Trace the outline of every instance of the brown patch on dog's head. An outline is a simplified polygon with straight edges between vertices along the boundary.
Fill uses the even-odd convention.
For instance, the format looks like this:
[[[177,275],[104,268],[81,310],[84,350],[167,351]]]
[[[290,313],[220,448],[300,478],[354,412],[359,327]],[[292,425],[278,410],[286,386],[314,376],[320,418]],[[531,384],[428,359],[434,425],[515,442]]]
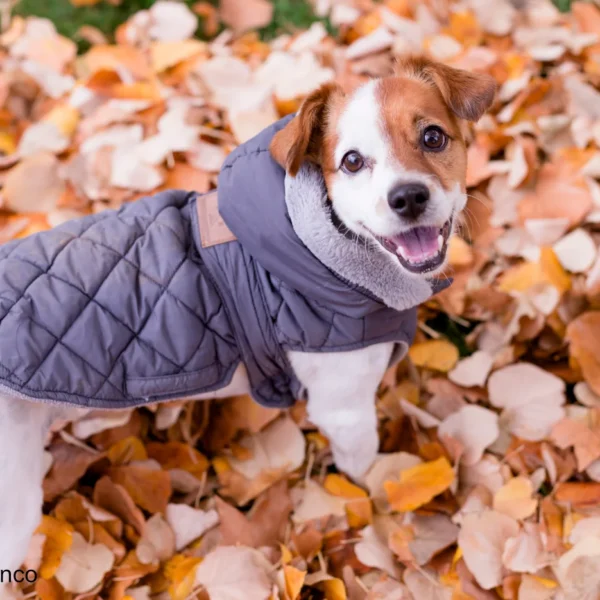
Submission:
[[[303,103],[297,115],[281,130],[275,134],[269,148],[274,159],[294,177],[305,160],[321,165],[326,161],[327,148],[335,146],[335,142],[330,139],[325,141],[326,132],[333,132],[335,119],[336,107],[340,106],[343,93],[338,85],[333,83],[329,83],[322,86],[307,97]]]
[[[466,173],[466,151],[465,134],[467,129],[464,120],[477,120],[492,103],[496,85],[493,79],[485,75],[473,74],[446,66],[421,57],[410,57],[398,62],[395,76],[385,78],[380,81],[377,90],[377,97],[380,105],[384,128],[391,143],[394,156],[406,170],[434,175],[447,191],[458,182],[463,186]],[[444,152],[423,152],[419,142],[422,131],[429,126],[439,126],[451,140]]]
[[[493,102],[497,86],[495,80],[489,75],[474,73],[450,67],[441,63],[434,62],[422,56],[409,56],[398,61],[395,68],[396,75],[425,81],[435,85],[438,89],[447,105],[458,118],[470,121],[478,121]]]

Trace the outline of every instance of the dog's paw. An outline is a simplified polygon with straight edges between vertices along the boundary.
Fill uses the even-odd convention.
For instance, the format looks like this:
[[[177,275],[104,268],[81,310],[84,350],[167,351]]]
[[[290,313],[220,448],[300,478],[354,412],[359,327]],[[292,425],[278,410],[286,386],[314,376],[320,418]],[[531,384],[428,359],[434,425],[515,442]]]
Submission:
[[[336,467],[355,481],[361,481],[373,463],[377,455],[379,443],[378,435],[374,434],[362,439],[360,443],[355,443],[341,447],[332,443],[332,453]]]

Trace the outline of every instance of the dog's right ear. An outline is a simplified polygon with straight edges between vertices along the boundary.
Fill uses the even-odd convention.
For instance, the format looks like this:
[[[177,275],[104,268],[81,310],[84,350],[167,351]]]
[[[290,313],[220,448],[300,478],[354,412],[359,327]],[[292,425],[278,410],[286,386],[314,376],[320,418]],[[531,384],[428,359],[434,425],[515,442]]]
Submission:
[[[272,140],[269,148],[272,156],[290,175],[295,176],[305,160],[320,164],[322,153],[322,141],[328,116],[328,107],[334,96],[342,94],[340,87],[334,83],[328,83],[323,85],[307,97],[302,104],[296,116],[282,129],[276,133]]]

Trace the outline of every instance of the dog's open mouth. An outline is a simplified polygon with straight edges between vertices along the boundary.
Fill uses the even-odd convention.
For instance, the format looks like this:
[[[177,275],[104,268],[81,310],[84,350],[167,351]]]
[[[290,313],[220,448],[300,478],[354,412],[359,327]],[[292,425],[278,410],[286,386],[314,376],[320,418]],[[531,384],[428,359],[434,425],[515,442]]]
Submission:
[[[401,264],[408,270],[414,273],[426,273],[434,270],[442,265],[445,259],[449,239],[452,229],[452,218],[441,227],[425,226],[416,227],[391,237],[378,237],[379,242],[390,252],[396,255]]]

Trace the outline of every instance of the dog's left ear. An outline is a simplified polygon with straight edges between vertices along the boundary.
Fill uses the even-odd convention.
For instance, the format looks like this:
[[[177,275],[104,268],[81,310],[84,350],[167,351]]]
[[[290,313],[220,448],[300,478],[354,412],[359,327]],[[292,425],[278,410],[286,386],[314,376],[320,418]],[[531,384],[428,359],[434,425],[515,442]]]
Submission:
[[[322,140],[328,116],[328,109],[333,97],[342,94],[341,89],[337,84],[329,83],[323,85],[307,97],[302,104],[297,115],[281,130],[276,133],[272,140],[269,148],[272,156],[292,176],[296,175],[303,162],[307,160],[320,164],[322,152]]]
[[[459,118],[471,121],[477,121],[493,103],[497,86],[495,80],[489,75],[474,73],[450,67],[441,63],[434,62],[425,57],[419,56],[409,56],[398,61],[395,70],[397,75],[421,78],[427,80],[438,88],[444,100],[448,106]]]

